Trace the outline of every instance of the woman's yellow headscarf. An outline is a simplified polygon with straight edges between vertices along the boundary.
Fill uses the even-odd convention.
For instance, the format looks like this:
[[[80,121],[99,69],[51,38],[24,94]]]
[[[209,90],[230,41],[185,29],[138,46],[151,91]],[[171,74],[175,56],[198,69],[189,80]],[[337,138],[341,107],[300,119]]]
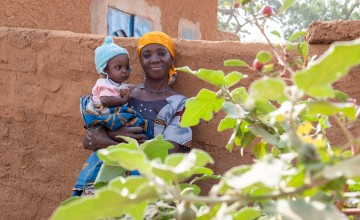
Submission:
[[[140,38],[137,44],[137,50],[139,58],[141,57],[141,52],[142,48],[150,44],[159,44],[163,46],[168,50],[174,60],[175,53],[174,44],[174,43],[171,37],[166,34],[162,32],[157,31],[153,31],[145,34]],[[176,75],[175,67],[172,63],[172,65],[168,74],[169,74],[169,78],[168,85],[172,84],[175,81]]]

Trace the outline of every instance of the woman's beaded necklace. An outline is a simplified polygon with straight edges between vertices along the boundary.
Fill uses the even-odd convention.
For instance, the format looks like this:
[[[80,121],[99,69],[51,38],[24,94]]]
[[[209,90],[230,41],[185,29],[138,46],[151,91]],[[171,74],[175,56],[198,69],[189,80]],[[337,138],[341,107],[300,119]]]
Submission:
[[[147,88],[146,87],[145,83],[139,87],[141,88],[139,89],[144,89],[146,91],[150,93],[163,94],[167,92],[169,89],[170,91],[170,87],[167,88],[163,90],[151,90]]]

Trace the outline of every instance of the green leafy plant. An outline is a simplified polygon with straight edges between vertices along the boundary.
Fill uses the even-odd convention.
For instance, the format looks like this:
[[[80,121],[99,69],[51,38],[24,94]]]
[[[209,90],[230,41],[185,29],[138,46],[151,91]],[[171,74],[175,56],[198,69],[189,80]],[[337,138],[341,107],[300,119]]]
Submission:
[[[358,192],[360,172],[359,140],[348,129],[358,117],[359,111],[353,100],[349,99],[345,93],[333,89],[332,84],[348,73],[349,68],[360,64],[360,39],[348,42],[334,43],[325,53],[315,60],[308,59],[308,46],[306,42],[294,43],[297,38],[304,36],[304,32],[297,32],[290,36],[289,41],[283,45],[274,45],[268,41],[272,51],[260,51],[255,58],[261,68],[236,59],[224,61],[225,66],[246,68],[260,76],[246,88],[240,84],[246,75],[236,71],[226,74],[220,70],[201,69],[194,71],[187,67],[178,68],[178,71],[187,72],[216,87],[215,91],[202,89],[197,96],[189,99],[181,122],[182,126],[195,126],[202,120],[208,121],[212,119],[214,113],[223,110],[225,114],[218,127],[219,132],[230,129],[233,133],[225,147],[231,151],[234,147],[251,148],[256,158],[253,164],[234,167],[220,176],[205,166],[214,162],[208,153],[195,149],[186,154],[179,153],[168,155],[171,144],[163,140],[161,136],[140,145],[133,139],[122,137],[128,142],[97,151],[98,155],[104,162],[104,166],[100,172],[95,195],[65,201],[53,214],[51,219],[200,219],[239,219],[243,220],[260,219],[348,219],[341,211],[344,199],[355,201],[351,194],[343,192],[345,188]],[[342,146],[334,146],[328,138],[326,131],[334,123],[339,127],[342,133],[347,139],[347,143]],[[219,180],[206,196],[200,195],[200,189],[195,183],[211,178]],[[141,176],[124,177],[124,170],[135,170],[140,172]],[[252,7],[251,1],[237,1],[243,5]],[[254,12],[255,25],[262,29],[263,25],[259,24]],[[290,51],[299,53],[294,57],[289,57]]]

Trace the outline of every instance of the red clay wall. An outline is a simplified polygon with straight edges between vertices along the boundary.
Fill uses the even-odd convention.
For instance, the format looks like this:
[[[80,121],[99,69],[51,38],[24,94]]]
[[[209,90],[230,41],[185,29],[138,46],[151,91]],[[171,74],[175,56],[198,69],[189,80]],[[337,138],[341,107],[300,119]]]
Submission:
[[[90,13],[89,6],[92,0],[50,0],[52,1],[44,0],[0,0],[0,26],[42,29],[63,30],[81,33],[90,33]]]
[[[360,20],[344,21],[336,20],[338,21],[315,21],[310,24],[306,38],[306,41],[312,44],[329,44],[335,41],[341,41],[352,40],[360,37]]]
[[[17,29],[2,27],[0,31],[0,105],[2,112],[0,119],[0,198],[0,207],[1,219],[47,219],[60,202],[68,198],[77,175],[85,159],[90,153],[81,147],[81,138],[84,134],[83,123],[79,113],[79,96],[89,93],[97,77],[93,60],[93,49],[101,43],[103,36],[82,34],[59,31],[47,31],[28,29]],[[232,42],[213,42],[176,40],[176,66],[189,66],[193,69],[204,68],[231,70],[223,68],[223,61],[227,59],[238,58],[251,63],[257,52],[267,48],[264,44]],[[212,122],[202,122],[194,130],[194,147],[204,149],[212,155],[216,162],[212,169],[219,174],[234,166],[253,162],[251,155],[247,150],[242,158],[237,148],[231,154],[224,149],[230,133],[218,133],[216,130],[219,120],[218,114]],[[187,96],[195,96],[200,89],[209,86],[205,83],[188,74],[181,73],[173,89]],[[115,41],[129,50],[134,68],[130,83],[141,83],[143,78],[136,54],[135,46],[137,39],[119,39]],[[360,70],[358,66],[337,85],[351,96],[360,100],[359,74]],[[311,45],[311,53],[321,54],[329,45]],[[255,77],[254,73],[239,69],[250,76],[243,84],[248,85]],[[344,137],[338,137],[338,141],[343,141]]]
[[[161,0],[146,0],[151,4],[157,5],[160,9],[162,13],[161,18],[162,27],[164,32],[175,38],[179,37],[178,36],[178,23],[180,19],[185,18],[193,22],[194,23],[198,22],[200,25],[202,40],[217,40],[217,12],[218,4],[217,0],[199,0],[195,1],[191,0],[185,0],[181,1],[177,0],[169,0],[165,1]]]
[[[106,14],[97,13],[91,14],[91,4],[96,5],[107,4],[108,0],[41,0],[2,0],[0,3],[0,26],[23,28],[45,29],[54,30],[62,30],[80,33],[99,33],[95,32],[91,32],[91,22],[97,19],[102,19],[106,20]],[[181,1],[175,0],[144,0],[143,4],[158,7],[161,12],[160,17],[161,29],[155,29],[165,32],[174,38],[178,38],[178,24],[181,19],[185,19],[195,23],[199,23],[201,32],[201,40],[217,40],[217,0],[196,0],[198,1],[186,0]],[[122,4],[120,0],[118,4]],[[138,10],[142,10],[140,7]]]

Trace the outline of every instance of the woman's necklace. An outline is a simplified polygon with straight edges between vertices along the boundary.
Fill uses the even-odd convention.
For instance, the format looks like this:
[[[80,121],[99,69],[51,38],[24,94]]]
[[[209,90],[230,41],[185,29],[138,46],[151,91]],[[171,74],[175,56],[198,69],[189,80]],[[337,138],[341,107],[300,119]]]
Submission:
[[[163,94],[167,92],[170,88],[170,87],[167,88],[163,90],[151,90],[147,88],[146,87],[145,83],[139,87],[141,88],[139,89],[144,89],[146,91],[150,93]]]

